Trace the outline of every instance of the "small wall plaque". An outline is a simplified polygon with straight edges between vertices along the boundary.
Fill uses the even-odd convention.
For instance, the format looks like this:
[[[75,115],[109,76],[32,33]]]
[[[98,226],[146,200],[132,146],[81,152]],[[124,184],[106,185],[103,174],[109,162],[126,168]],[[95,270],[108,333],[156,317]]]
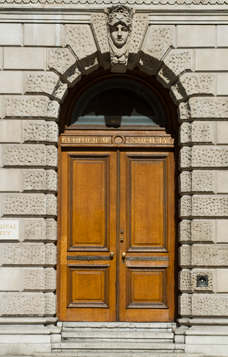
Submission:
[[[10,239],[17,240],[19,239],[19,220],[0,220],[0,240],[6,240]]]
[[[208,287],[208,275],[197,275],[197,287]]]

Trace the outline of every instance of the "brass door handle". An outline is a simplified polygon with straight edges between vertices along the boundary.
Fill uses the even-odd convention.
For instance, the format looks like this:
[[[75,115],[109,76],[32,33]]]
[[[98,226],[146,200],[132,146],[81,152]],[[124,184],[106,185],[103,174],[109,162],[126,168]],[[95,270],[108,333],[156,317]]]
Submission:
[[[114,253],[112,252],[110,252],[110,259],[113,260],[114,258]]]
[[[125,261],[126,255],[126,253],[124,251],[122,254],[122,260]]]

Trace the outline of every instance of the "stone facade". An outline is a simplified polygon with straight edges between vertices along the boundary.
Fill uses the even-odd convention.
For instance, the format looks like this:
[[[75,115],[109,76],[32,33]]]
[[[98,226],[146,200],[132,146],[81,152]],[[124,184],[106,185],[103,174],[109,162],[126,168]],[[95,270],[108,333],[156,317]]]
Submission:
[[[187,352],[218,356],[228,356],[228,332],[222,327],[228,324],[228,121],[228,34],[227,1],[208,0],[201,3],[197,1],[132,1],[130,5],[134,8],[131,35],[126,62],[116,69],[111,60],[104,9],[108,4],[103,1],[30,1],[7,2],[0,0],[1,21],[0,26],[0,224],[7,221],[18,226],[17,234],[12,237],[0,236],[0,355],[12,355],[51,352],[52,342],[58,342],[60,337],[60,325],[56,326],[56,269],[57,213],[58,123],[62,104],[69,90],[84,77],[100,68],[122,73],[136,68],[149,76],[153,76],[168,90],[173,101],[178,108],[179,130],[179,228],[179,313],[178,322],[181,326],[176,332],[176,341],[180,341]],[[205,287],[198,284],[197,276],[207,276],[208,283]],[[59,16],[59,9],[63,10],[64,15]],[[12,340],[19,345],[11,347]],[[172,12],[177,6],[179,13]],[[16,19],[13,10],[17,12]]]

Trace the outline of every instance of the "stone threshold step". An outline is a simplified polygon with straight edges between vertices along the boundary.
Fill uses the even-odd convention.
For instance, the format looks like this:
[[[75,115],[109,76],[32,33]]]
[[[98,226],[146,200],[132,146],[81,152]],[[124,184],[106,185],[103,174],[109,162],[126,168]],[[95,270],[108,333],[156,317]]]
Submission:
[[[152,339],[155,338],[168,339],[173,338],[173,332],[166,332],[143,330],[131,330],[125,329],[121,330],[117,329],[113,330],[102,330],[104,329],[98,330],[83,330],[79,329],[76,331],[62,331],[62,337],[65,338],[70,338],[74,337],[79,338],[87,338],[85,337],[92,338],[144,338],[148,338]]]
[[[116,340],[118,341],[112,340],[113,341],[107,340],[96,340],[98,339],[91,341],[80,340],[76,342],[66,341],[67,342],[53,343],[52,346],[52,350],[56,349],[61,350],[65,349],[70,350],[74,349],[75,350],[81,350],[85,349],[92,350],[102,350],[106,349],[113,350],[160,350],[161,352],[166,351],[175,351],[178,347],[178,351],[180,346],[173,343],[166,343],[162,344],[160,343],[148,342],[148,340],[142,341],[136,340],[138,341],[126,340]]]
[[[165,330],[172,330],[175,326],[176,328],[176,323],[145,323],[123,322],[59,322],[57,325],[60,327],[62,327],[63,331],[66,330],[74,328],[76,329],[80,328],[81,329],[114,329],[118,328],[123,329],[129,328],[127,329],[147,329],[152,330],[154,329],[167,331]]]
[[[30,357],[205,357],[205,355],[201,354],[178,353],[174,352],[175,353],[170,352],[164,353],[159,353],[136,351],[124,351],[114,352],[110,350],[100,351],[90,351],[86,350],[88,351],[79,351],[72,353],[61,352],[59,353],[53,352],[49,354],[48,353],[44,354],[34,354]]]

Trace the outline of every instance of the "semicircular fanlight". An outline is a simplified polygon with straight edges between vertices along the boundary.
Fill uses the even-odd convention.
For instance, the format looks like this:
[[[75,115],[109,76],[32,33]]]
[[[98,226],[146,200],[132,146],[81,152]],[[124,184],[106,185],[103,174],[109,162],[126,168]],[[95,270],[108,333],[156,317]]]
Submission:
[[[154,125],[164,127],[165,125],[165,114],[161,104],[157,97],[147,87],[142,84],[130,79],[114,78],[113,79],[105,80],[96,84],[83,94],[75,106],[72,113],[71,120],[71,124],[76,125],[99,125],[115,128],[125,126],[144,125]]]

